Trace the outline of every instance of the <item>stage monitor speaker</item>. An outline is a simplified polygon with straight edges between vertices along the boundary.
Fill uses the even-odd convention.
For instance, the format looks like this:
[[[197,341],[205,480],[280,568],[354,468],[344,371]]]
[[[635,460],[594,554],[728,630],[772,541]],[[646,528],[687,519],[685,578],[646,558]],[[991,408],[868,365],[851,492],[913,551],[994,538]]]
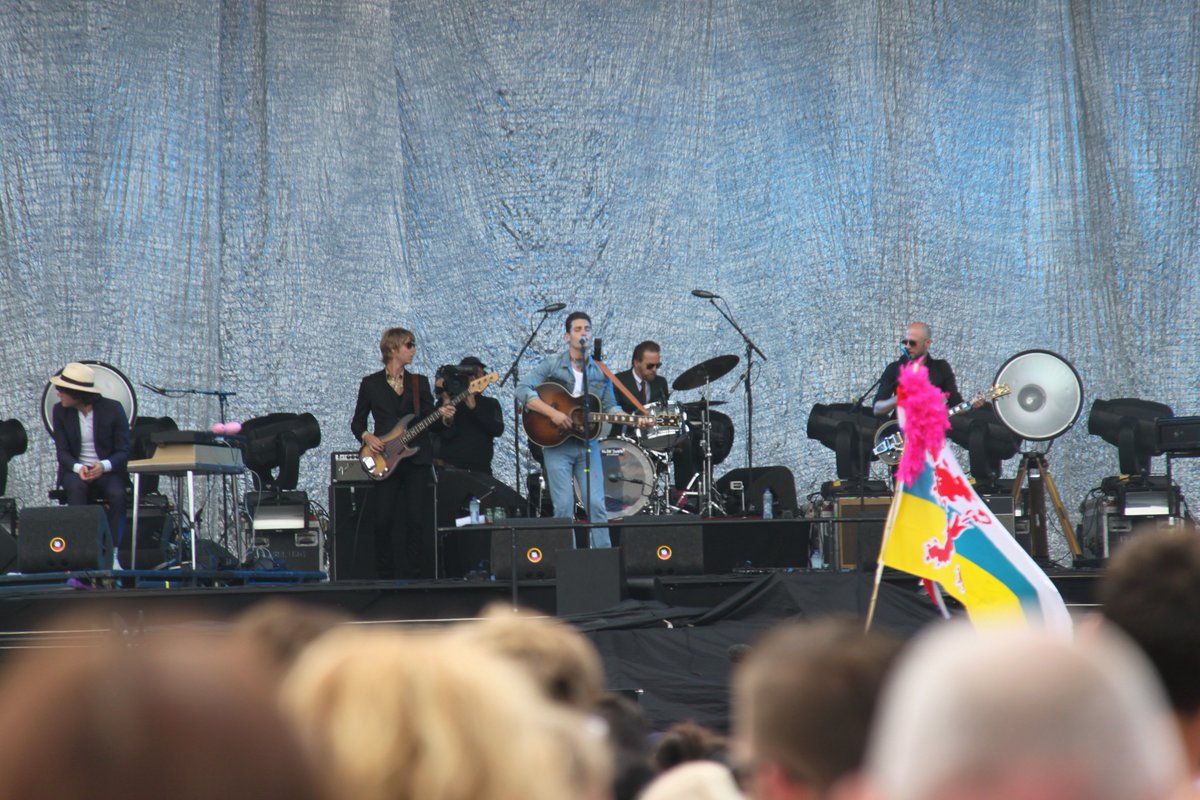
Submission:
[[[839,521],[836,525],[838,546],[838,567],[843,570],[874,571],[882,543],[882,535],[892,496],[873,497],[840,497],[835,500],[835,514]],[[859,522],[854,518],[872,518]]]
[[[332,580],[370,580],[378,577],[375,562],[373,497],[380,489],[376,483],[364,485],[330,485],[331,526]]]
[[[540,518],[536,519],[511,519],[507,521],[514,525],[516,540],[517,578],[522,579],[548,579],[556,577],[557,551],[572,549],[574,533],[571,520],[564,518]],[[492,532],[490,564],[493,576],[498,580],[511,580],[513,573],[513,530],[497,530]]]
[[[17,554],[17,501],[13,498],[0,498],[0,575],[16,570]]]
[[[620,548],[563,550],[557,553],[556,611],[559,616],[597,612],[614,607],[625,599],[625,579]]]
[[[80,506],[57,506],[25,508],[20,517],[21,528],[18,543],[18,560],[20,571],[26,573],[94,570],[107,570],[112,568],[112,549],[110,532],[104,507],[97,505]]]
[[[325,549],[321,540],[321,531],[315,519],[310,526],[303,530],[257,530],[254,534],[254,543],[256,547],[266,548],[274,559],[278,567],[287,570],[316,572],[325,570],[324,559]]]
[[[731,514],[760,514],[762,510],[762,499],[765,489],[770,488],[774,498],[774,512],[777,517],[788,511],[794,516],[798,510],[794,476],[788,468],[781,466],[762,467],[733,469],[717,480],[716,489],[730,504],[726,510]]]
[[[620,549],[623,553],[626,574],[631,577],[638,576],[695,575],[704,574],[704,543],[702,525],[669,525],[638,524],[619,526]]]

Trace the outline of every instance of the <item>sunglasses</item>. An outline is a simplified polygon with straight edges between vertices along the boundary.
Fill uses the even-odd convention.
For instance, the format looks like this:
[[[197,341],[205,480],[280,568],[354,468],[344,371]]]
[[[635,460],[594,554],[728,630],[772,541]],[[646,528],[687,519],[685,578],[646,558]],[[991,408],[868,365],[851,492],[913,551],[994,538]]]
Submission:
[[[408,349],[415,349],[417,344],[413,341],[410,341],[403,344],[402,346]]]
[[[910,340],[901,340],[900,343],[902,346],[913,347],[917,346],[920,341],[908,339]]]
[[[657,369],[661,366],[661,362],[657,363],[648,363],[643,365],[643,369]]]

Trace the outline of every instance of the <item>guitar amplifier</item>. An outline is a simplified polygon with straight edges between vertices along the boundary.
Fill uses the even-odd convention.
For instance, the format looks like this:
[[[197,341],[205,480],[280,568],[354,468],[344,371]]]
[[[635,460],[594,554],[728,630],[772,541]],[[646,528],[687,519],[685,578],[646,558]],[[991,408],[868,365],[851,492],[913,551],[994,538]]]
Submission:
[[[363,465],[358,451],[331,452],[330,483],[337,485],[359,485],[376,483],[367,473]]]

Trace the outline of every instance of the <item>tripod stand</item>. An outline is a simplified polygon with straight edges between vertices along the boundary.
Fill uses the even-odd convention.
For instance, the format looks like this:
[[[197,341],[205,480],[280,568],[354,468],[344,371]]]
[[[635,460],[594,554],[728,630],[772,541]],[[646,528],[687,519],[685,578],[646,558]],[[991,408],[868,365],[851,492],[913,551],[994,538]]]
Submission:
[[[1030,520],[1031,548],[1033,558],[1040,561],[1049,561],[1047,526],[1046,491],[1048,490],[1063,533],[1074,556],[1081,557],[1082,550],[1063,504],[1056,484],[1049,471],[1045,453],[1035,452],[1024,452],[1012,488],[1012,500],[1015,508],[1027,478],[1028,480],[1028,505],[1027,512]]]

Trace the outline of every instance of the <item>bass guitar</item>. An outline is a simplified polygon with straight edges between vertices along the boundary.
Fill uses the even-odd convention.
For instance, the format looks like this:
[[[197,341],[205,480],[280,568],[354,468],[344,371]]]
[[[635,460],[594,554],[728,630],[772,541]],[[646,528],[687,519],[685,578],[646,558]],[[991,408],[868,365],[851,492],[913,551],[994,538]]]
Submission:
[[[882,462],[890,466],[898,464],[903,453],[904,439],[897,419],[891,419],[880,425],[875,434],[872,453]],[[949,409],[948,415],[953,416],[973,408],[974,403],[980,400],[989,402],[1011,393],[1010,387],[1006,384],[999,384],[977,394],[972,400],[961,403]]]
[[[572,428],[565,432],[559,429],[547,415],[527,410],[523,417],[523,427],[530,440],[543,447],[551,447],[562,444],[569,436],[584,440],[599,438],[602,423],[610,423],[635,426],[642,420],[653,419],[655,425],[679,425],[683,416],[677,412],[650,417],[620,413],[601,413],[600,398],[591,393],[583,397],[574,397],[558,384],[548,382],[535,387],[539,398],[555,409],[569,416],[573,423]],[[583,422],[585,401],[589,411],[589,430],[585,431]]]
[[[380,454],[373,453],[365,444],[360,451],[360,459],[368,476],[376,481],[385,479],[391,474],[399,462],[410,457],[419,451],[420,447],[413,447],[409,444],[441,418],[440,412],[436,410],[414,424],[409,425],[415,414],[406,415],[386,434],[379,437],[384,444],[384,452]],[[482,376],[470,382],[467,389],[450,399],[449,405],[456,406],[465,400],[469,395],[480,393],[489,385],[499,380],[499,375],[494,372]]]

